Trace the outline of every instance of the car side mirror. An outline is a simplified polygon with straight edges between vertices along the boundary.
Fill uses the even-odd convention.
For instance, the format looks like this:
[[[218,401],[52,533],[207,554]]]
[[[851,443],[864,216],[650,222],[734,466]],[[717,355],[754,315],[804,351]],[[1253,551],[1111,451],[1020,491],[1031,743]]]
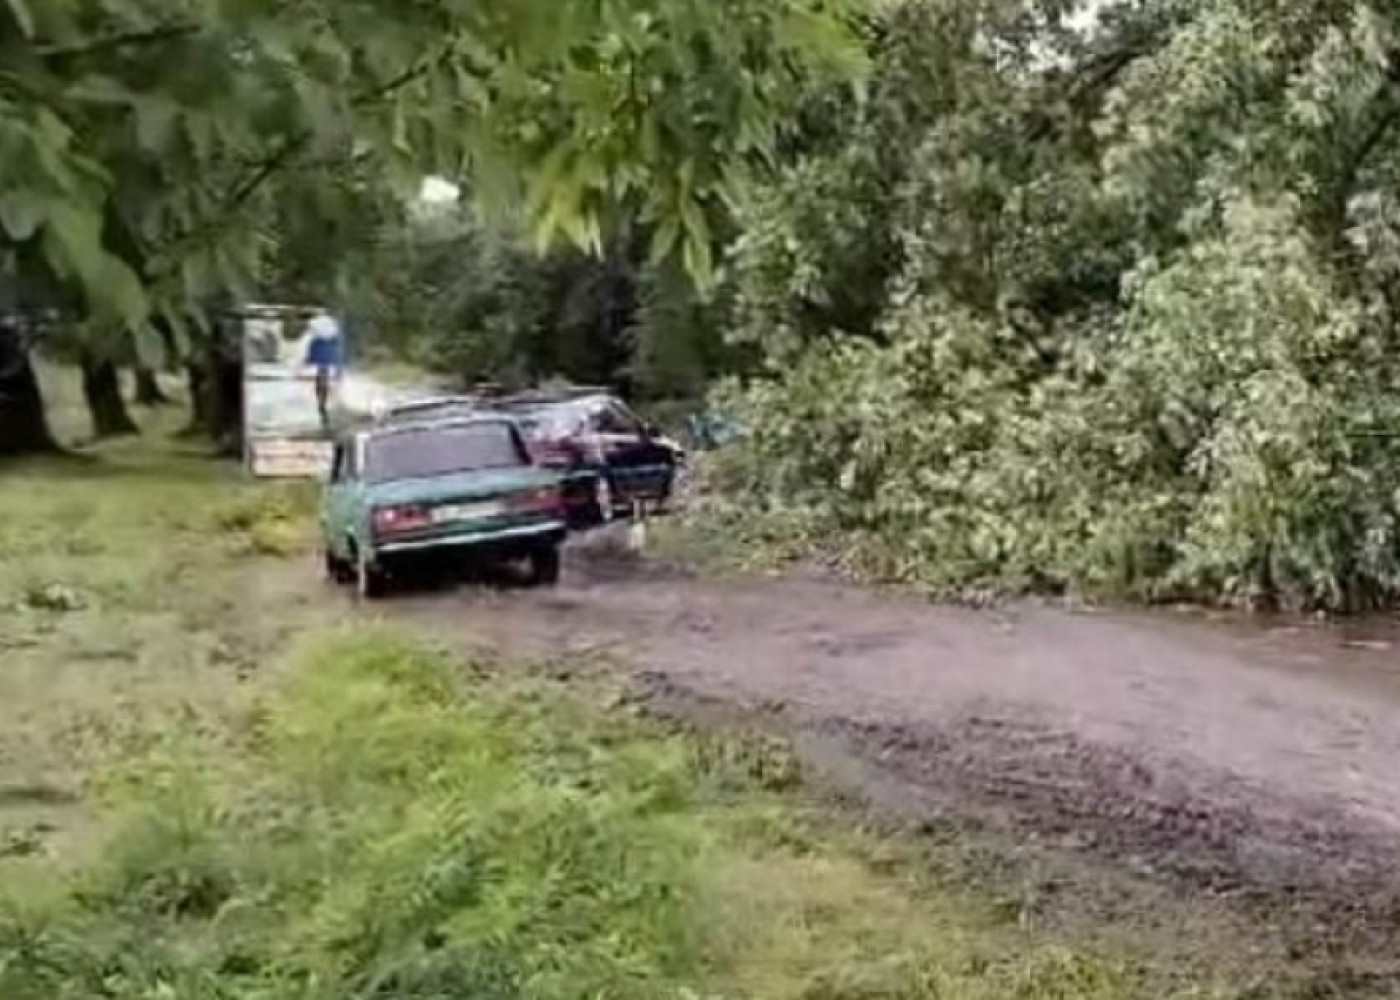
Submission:
[[[645,437],[649,439],[660,436],[660,429],[655,423],[648,421],[642,424],[642,432]]]

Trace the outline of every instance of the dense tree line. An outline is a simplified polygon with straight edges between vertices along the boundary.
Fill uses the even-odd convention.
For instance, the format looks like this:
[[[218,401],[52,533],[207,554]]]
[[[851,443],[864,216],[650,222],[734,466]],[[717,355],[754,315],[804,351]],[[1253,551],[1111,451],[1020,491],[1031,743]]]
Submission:
[[[557,379],[588,384],[607,384],[646,402],[700,403],[714,378],[735,370],[743,352],[725,341],[723,295],[704,292],[676,260],[652,260],[646,235],[633,228],[611,235],[594,253],[566,246],[541,254],[524,240],[516,226],[493,224],[465,203],[383,227],[344,263],[344,306],[362,356],[395,358],[466,384],[489,382],[515,387]]]

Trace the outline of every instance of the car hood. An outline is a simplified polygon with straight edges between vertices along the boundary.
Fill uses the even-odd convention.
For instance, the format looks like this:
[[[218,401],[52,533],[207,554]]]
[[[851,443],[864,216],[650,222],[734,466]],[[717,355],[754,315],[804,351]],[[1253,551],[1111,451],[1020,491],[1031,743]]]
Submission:
[[[534,467],[472,471],[425,478],[399,480],[374,484],[367,488],[368,497],[374,504],[411,504],[463,499],[483,499],[510,493],[556,485],[560,482],[558,473]]]

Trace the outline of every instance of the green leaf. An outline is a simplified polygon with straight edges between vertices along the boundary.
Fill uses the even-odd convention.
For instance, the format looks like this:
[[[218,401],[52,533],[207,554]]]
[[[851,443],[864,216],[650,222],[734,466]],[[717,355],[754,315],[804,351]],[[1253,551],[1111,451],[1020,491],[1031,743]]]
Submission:
[[[46,252],[58,273],[75,278],[79,283],[93,313],[107,316],[133,328],[144,320],[150,308],[144,287],[134,271],[123,261],[106,251],[101,238],[102,220],[100,215],[71,203],[59,202],[51,207],[45,233]]]
[[[35,33],[35,24],[33,16],[27,5],[25,0],[7,0],[8,6],[20,29],[26,38],[33,38]]]
[[[102,258],[106,255],[101,240],[101,217],[96,211],[88,210],[75,201],[57,202],[51,207],[45,236],[51,262],[60,274],[76,277],[90,286],[96,285],[102,269]]]
[[[152,368],[159,368],[167,365],[171,359],[167,358],[164,341],[158,330],[148,323],[142,323],[133,328],[133,340],[137,358],[142,364]]]
[[[47,202],[43,197],[26,188],[15,188],[0,193],[0,224],[14,241],[22,242],[29,239],[36,233],[47,217]]]
[[[139,277],[125,262],[114,256],[107,255],[104,260],[100,303],[129,329],[140,329],[149,317],[150,303],[145,288]]]
[[[137,139],[143,149],[151,153],[159,154],[168,150],[180,111],[179,105],[164,96],[142,97],[136,99],[132,105],[135,115]]]
[[[70,86],[67,93],[70,98],[87,103],[114,105],[133,105],[141,98],[119,79],[108,75],[92,74],[83,77]]]
[[[650,252],[650,260],[652,264],[657,264],[673,254],[681,238],[681,222],[678,216],[667,214],[661,220],[652,237]]]

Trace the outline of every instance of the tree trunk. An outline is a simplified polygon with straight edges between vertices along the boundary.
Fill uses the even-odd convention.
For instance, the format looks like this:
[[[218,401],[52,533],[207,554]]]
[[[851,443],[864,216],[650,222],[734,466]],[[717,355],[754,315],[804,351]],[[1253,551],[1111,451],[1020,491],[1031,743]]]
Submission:
[[[41,391],[26,348],[16,337],[9,337],[0,330],[0,458],[57,451],[58,447],[52,436],[47,421]]]
[[[121,392],[118,370],[114,362],[84,358],[82,365],[82,386],[92,423],[94,437],[98,439],[139,434],[139,429],[128,413]]]
[[[192,409],[191,423],[183,434],[188,437],[201,437],[213,440],[220,454],[239,455],[242,450],[242,369],[240,364],[228,362],[215,351],[210,351],[187,363],[186,370]]]
[[[167,405],[171,402],[161,388],[155,370],[145,365],[138,365],[133,368],[135,380],[135,394],[134,398],[137,405],[148,407],[157,407]]]
[[[207,366],[200,359],[193,359],[185,363],[185,370],[191,409],[191,417],[190,424],[181,434],[187,437],[208,436],[213,423],[212,416],[212,405]]]
[[[243,371],[241,363],[219,358],[215,363],[211,374],[213,403],[211,433],[220,454],[230,456],[241,456],[243,449]]]

